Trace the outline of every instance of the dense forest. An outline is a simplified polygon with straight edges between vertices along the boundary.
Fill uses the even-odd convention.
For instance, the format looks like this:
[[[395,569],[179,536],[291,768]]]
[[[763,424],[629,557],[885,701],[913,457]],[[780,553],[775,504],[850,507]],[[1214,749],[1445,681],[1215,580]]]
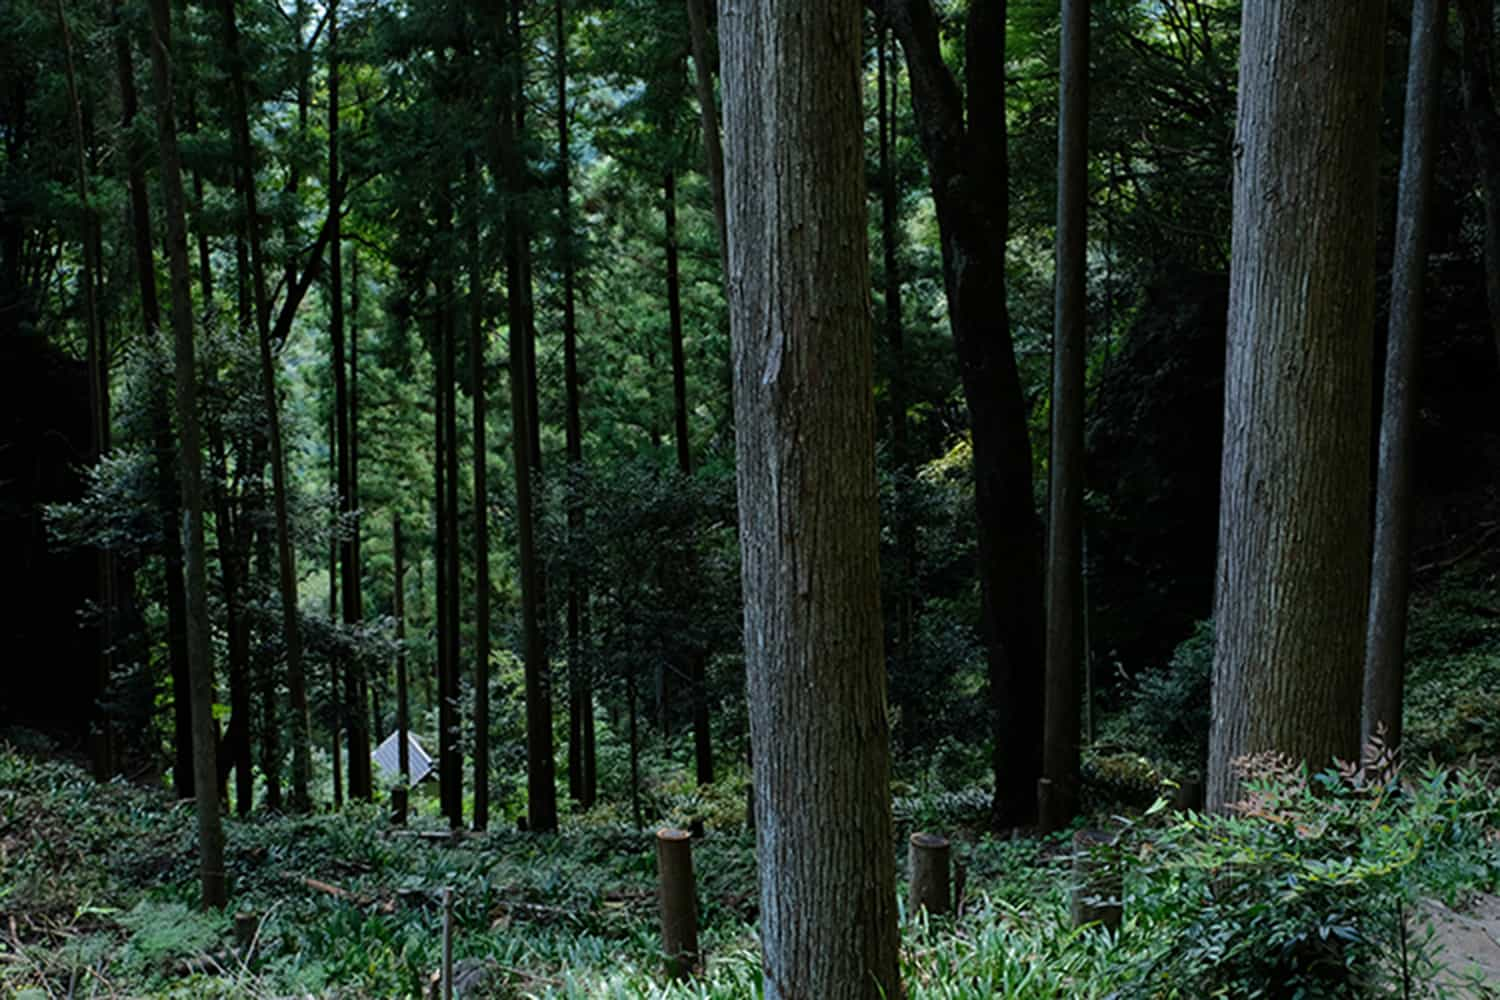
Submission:
[[[788,998],[1500,996],[1500,93],[1492,0],[1060,0],[263,0],[0,0],[0,987],[19,996],[687,996]]]

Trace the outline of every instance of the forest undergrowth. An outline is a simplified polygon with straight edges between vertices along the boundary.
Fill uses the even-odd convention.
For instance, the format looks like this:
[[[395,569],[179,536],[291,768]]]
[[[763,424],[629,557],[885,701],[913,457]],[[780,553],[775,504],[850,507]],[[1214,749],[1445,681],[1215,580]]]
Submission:
[[[16,734],[0,746],[0,992],[15,997],[393,997],[428,995],[441,959],[441,889],[454,889],[455,955],[472,997],[749,997],[759,995],[753,836],[743,826],[744,774],[730,774],[708,791],[692,788],[690,768],[652,755],[644,831],[616,804],[566,817],[556,837],[504,830],[448,837],[434,795],[418,794],[410,829],[393,830],[379,804],[305,817],[266,815],[227,822],[231,911],[197,910],[193,810],[160,790],[118,780],[104,785]],[[903,914],[904,983],[914,998],[1339,997],[1500,996],[1500,985],[1452,962],[1436,946],[1421,901],[1432,898],[1456,909],[1500,885],[1500,794],[1494,757],[1500,632],[1482,580],[1456,577],[1420,600],[1413,628],[1409,738],[1427,759],[1400,772],[1374,768],[1309,775],[1272,757],[1246,762],[1246,804],[1227,817],[1168,808],[1176,766],[1150,741],[1093,758],[1090,824],[1114,835],[1103,862],[1121,876],[1124,917],[1118,932],[1069,924],[1070,840],[986,832],[987,793],[955,747],[904,768],[894,790],[898,845],[916,828],[950,835],[965,885],[958,917]],[[707,830],[694,849],[705,967],[700,977],[673,985],[660,972],[653,829],[696,820]],[[1172,662],[1191,682],[1203,649],[1201,632]],[[235,940],[235,913],[253,914],[252,941]],[[1153,780],[1160,800],[1139,807]]]

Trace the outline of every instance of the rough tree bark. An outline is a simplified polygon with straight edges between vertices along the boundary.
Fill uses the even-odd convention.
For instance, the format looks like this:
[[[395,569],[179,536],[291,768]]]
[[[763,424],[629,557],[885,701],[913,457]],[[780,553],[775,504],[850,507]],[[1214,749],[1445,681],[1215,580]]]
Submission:
[[[1082,672],[1084,668],[1083,539],[1084,388],[1086,352],[1088,35],[1090,10],[1088,0],[1063,0],[1060,64],[1056,265],[1051,425],[1049,542],[1047,567],[1045,696],[1043,776],[1038,795],[1038,817],[1043,832],[1059,831],[1077,815],[1079,793]]]
[[[1001,827],[1027,823],[1035,816],[1036,784],[1041,770],[1043,647],[1042,554],[1040,527],[1033,501],[1031,448],[1027,425],[1027,405],[1019,379],[1006,298],[1006,242],[1009,230],[1008,151],[1005,116],[1005,0],[972,0],[965,30],[967,99],[944,62],[938,24],[930,0],[869,0],[881,6],[905,53],[919,140],[926,157],[939,226],[946,293],[962,385],[970,413],[976,497],[983,636],[988,664],[996,782],[993,821]]]
[[[223,829],[216,790],[214,729],[211,710],[214,699],[213,660],[208,616],[200,436],[197,421],[197,384],[184,196],[178,147],[171,44],[171,17],[169,0],[151,0],[153,77],[157,108],[159,151],[170,280],[179,453],[186,540],[185,549],[186,617],[192,701],[193,765],[198,832],[202,905],[221,908],[227,903]]]
[[[730,313],[733,342],[746,665],[760,868],[760,923],[766,998],[899,998],[900,994],[879,569],[872,336],[869,314],[861,81],[861,7],[856,0],[807,5],[795,0],[726,1],[720,9],[724,58]]]
[[[1411,462],[1415,383],[1420,340],[1430,195],[1435,157],[1440,55],[1447,22],[1447,0],[1416,0],[1413,11],[1406,87],[1404,128],[1382,408],[1369,610],[1366,633],[1361,741],[1365,746],[1381,730],[1387,747],[1398,748],[1401,739],[1410,562],[1410,543],[1413,508]]]
[[[1243,7],[1238,110],[1223,462],[1215,619],[1217,624],[1207,805],[1221,809],[1238,794],[1232,761],[1247,753],[1274,750],[1322,767],[1335,756],[1353,760],[1359,751],[1361,675],[1370,568],[1368,497],[1377,165],[1384,3],[1312,7],[1292,0],[1254,0]]]

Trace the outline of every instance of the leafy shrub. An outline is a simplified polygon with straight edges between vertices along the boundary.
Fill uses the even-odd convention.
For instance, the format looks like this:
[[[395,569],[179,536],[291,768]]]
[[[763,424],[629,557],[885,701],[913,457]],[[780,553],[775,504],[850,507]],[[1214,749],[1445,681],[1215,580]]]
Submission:
[[[1212,621],[1202,621],[1195,626],[1192,634],[1177,646],[1165,669],[1144,672],[1136,680],[1123,712],[1115,721],[1114,731],[1120,743],[1148,755],[1169,761],[1185,772],[1198,772],[1207,756],[1212,669],[1214,646],[1214,627]]]
[[[1152,762],[1141,755],[1129,752],[1107,754],[1087,753],[1080,766],[1086,806],[1097,809],[1106,809],[1112,806],[1121,805],[1145,809],[1161,794],[1163,775]]]
[[[1403,783],[1393,768],[1343,766],[1312,776],[1278,755],[1266,754],[1241,761],[1246,796],[1227,816],[1188,814],[1142,837],[1145,827],[1134,830],[1127,853],[1126,909],[1145,925],[1147,943],[1129,994],[1144,997],[1319,997],[1381,995],[1424,980],[1422,972],[1432,959],[1411,932],[1412,907],[1419,893],[1495,884],[1500,866],[1488,841],[1500,816],[1500,797],[1476,778],[1432,769],[1414,783]]]

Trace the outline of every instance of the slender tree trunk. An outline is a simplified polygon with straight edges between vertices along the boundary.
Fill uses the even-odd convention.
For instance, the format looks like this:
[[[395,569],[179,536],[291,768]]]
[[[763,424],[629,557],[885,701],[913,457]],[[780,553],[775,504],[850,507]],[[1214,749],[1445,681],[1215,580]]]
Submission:
[[[692,467],[686,386],[685,355],[680,284],[679,251],[677,238],[676,179],[674,171],[670,169],[665,174],[663,187],[666,281],[673,387],[674,436],[678,469],[684,476],[692,475]]]
[[[330,681],[329,692],[331,707],[331,746],[330,753],[334,806],[335,811],[341,809],[343,804],[343,759],[342,742],[345,714],[345,707],[341,691],[340,656],[335,652],[330,652],[328,659]],[[337,624],[341,618],[339,595],[339,552],[340,548],[338,515],[335,511],[330,538],[328,557],[329,590],[327,612],[330,623]],[[338,480],[337,455],[337,412],[331,408],[329,425],[328,448],[330,458],[329,485],[336,493]]]
[[[536,832],[555,832],[557,825],[555,770],[552,745],[551,688],[544,633],[544,583],[535,543],[533,481],[540,473],[539,457],[534,446],[534,366],[530,359],[534,315],[529,277],[529,233],[524,209],[519,198],[526,188],[516,126],[516,88],[501,86],[491,148],[507,195],[506,260],[510,339],[510,372],[516,490],[517,554],[521,591],[527,739],[529,828]],[[520,58],[506,3],[497,12],[494,24],[502,62],[513,76],[520,74]]]
[[[560,0],[555,5],[557,76],[560,222],[559,227],[559,254],[562,264],[564,371],[566,405],[565,432],[568,469],[566,510],[569,539],[577,539],[583,531],[584,510],[579,494],[579,477],[583,474],[581,440],[580,391],[577,360],[576,280],[572,240],[570,125],[571,116],[567,93],[567,45],[565,3]],[[593,740],[593,696],[590,666],[584,662],[584,640],[587,597],[582,575],[570,565],[567,576],[566,640],[570,682],[568,779],[570,797],[586,809],[592,806],[596,793],[596,752]]]
[[[885,331],[890,353],[889,384],[892,453],[896,472],[896,534],[898,566],[895,657],[896,664],[906,668],[911,647],[917,571],[916,526],[910,510],[910,485],[915,475],[908,432],[906,356],[904,346],[902,282],[899,259],[900,192],[894,165],[896,129],[897,86],[888,51],[887,29],[882,18],[877,40],[877,105],[882,244],[884,277]],[[905,706],[900,716],[903,727],[909,730],[917,724],[915,706]]]
[[[265,806],[274,812],[279,812],[283,806],[281,775],[281,749],[277,704],[279,696],[276,657],[268,637],[262,635],[254,660],[261,693],[260,765],[266,785]],[[255,556],[257,577],[264,582],[262,593],[272,592],[274,573],[270,531],[264,524],[255,529]],[[268,494],[264,471],[258,469],[257,492],[258,506],[264,511]]]
[[[1221,809],[1238,794],[1233,762],[1247,753],[1276,750],[1320,768],[1336,756],[1351,761],[1359,752],[1361,671],[1370,577],[1368,483],[1377,165],[1384,3],[1313,8],[1290,0],[1253,0],[1243,10],[1219,547],[1215,619],[1217,628],[1207,804]]]
[[[1087,131],[1089,0],[1063,0],[1062,15],[1058,167],[1055,320],[1053,354],[1051,471],[1046,614],[1046,677],[1043,779],[1039,787],[1038,814],[1043,832],[1060,831],[1077,815],[1079,795],[1082,673],[1084,668],[1083,541],[1084,386],[1086,353],[1087,193]]]
[[[449,615],[447,564],[449,557],[447,524],[453,513],[448,508],[446,482],[446,452],[448,444],[445,414],[446,394],[444,387],[446,322],[443,316],[444,306],[439,302],[434,323],[435,340],[434,361],[434,424],[435,442],[434,481],[435,491],[434,570],[436,615],[435,650],[436,696],[439,726],[438,768],[441,806],[445,816],[450,815],[452,775],[446,754],[451,750],[450,734],[455,726],[451,702],[447,699],[449,665],[447,636],[452,624]],[[433,699],[429,692],[429,707]]]
[[[241,817],[249,815],[253,804],[253,787],[248,719],[250,709],[249,676],[249,638],[244,606],[246,565],[237,535],[240,519],[231,510],[229,495],[229,463],[220,414],[210,413],[206,428],[212,465],[208,490],[213,504],[219,563],[224,599],[231,720],[217,754],[217,786],[225,788],[230,770],[235,772],[235,811]],[[216,378],[210,375],[209,384],[215,388]]]
[[[109,449],[108,382],[103,328],[97,298],[96,278],[100,271],[100,251],[90,190],[83,112],[75,74],[72,39],[62,1],[57,0],[58,23],[63,37],[67,88],[75,146],[76,191],[81,207],[80,230],[84,261],[79,281],[82,292],[90,393],[92,461],[98,462]],[[110,778],[115,770],[111,713],[108,706],[113,665],[114,570],[111,552],[101,547],[96,558],[99,608],[98,645],[95,684],[95,702],[90,737],[95,777],[101,781]]]
[[[1366,746],[1379,733],[1387,747],[1397,750],[1401,740],[1413,498],[1411,464],[1415,385],[1420,341],[1427,249],[1428,213],[1435,157],[1440,54],[1447,24],[1447,0],[1416,0],[1413,11],[1406,89],[1404,128],[1382,408],[1369,611],[1366,628],[1362,744]]]
[[[214,684],[207,602],[200,435],[197,423],[197,384],[183,189],[179,156],[172,66],[169,0],[151,0],[153,73],[158,113],[158,129],[171,295],[171,320],[174,337],[176,398],[180,448],[179,460],[185,521],[185,570],[188,649],[192,699],[193,766],[203,906],[223,908],[227,901],[223,832],[215,784],[215,740],[212,711]]]
[[[393,513],[393,553],[394,569],[393,602],[397,645],[396,660],[398,759],[401,787],[406,788],[410,786],[409,734],[410,730],[406,646],[404,585],[405,573],[401,518],[399,513]]]
[[[486,427],[486,339],[483,334],[484,304],[479,218],[480,209],[478,165],[471,152],[466,158],[468,188],[467,215],[469,266],[469,351],[472,389],[475,594],[475,655],[474,675],[475,693],[474,828],[479,831],[487,828],[489,812],[489,713],[490,597]]]
[[[359,322],[360,288],[359,256],[356,249],[350,248],[351,282],[348,315],[349,379],[349,479],[350,502],[355,514],[351,537],[354,589],[352,594],[357,621],[363,621],[363,564],[362,547],[363,517],[359,473]],[[360,778],[366,801],[373,800],[372,728],[378,742],[380,727],[378,710],[367,716],[366,711],[375,707],[376,692],[371,680],[368,665],[361,659],[357,672],[358,706],[361,720],[359,766]]]
[[[899,998],[899,971],[879,564],[872,342],[867,306],[868,273],[861,82],[861,5],[855,0],[836,0],[810,7],[794,0],[762,0],[723,6],[730,317],[734,351],[738,491],[745,602],[745,650],[760,865],[760,926],[766,998]]]
[[[298,606],[297,577],[288,506],[288,486],[270,326],[270,307],[260,233],[257,188],[250,130],[245,72],[233,0],[222,0],[221,7],[231,87],[231,129],[238,167],[235,180],[245,209],[245,230],[248,238],[259,345],[260,375],[266,413],[278,555],[279,594],[286,651],[292,737],[293,765],[291,808],[299,813],[310,809],[310,731]]]
[[[674,410],[674,436],[678,469],[683,476],[692,476],[692,465],[688,415],[677,223],[676,175],[670,168],[664,176],[664,228],[670,347],[672,363]],[[696,779],[700,785],[712,784],[714,776],[710,720],[706,688],[706,650],[691,649],[686,652],[694,740]],[[664,726],[667,715],[667,701],[664,696],[663,711]]]
[[[1494,4],[1485,0],[1456,0],[1463,31],[1461,79],[1466,118],[1478,162],[1481,184],[1484,194],[1484,248],[1486,292],[1492,336],[1500,353],[1500,113],[1496,107],[1496,94],[1492,77]]]
[[[328,15],[328,182],[330,194],[329,285],[330,329],[335,396],[336,458],[338,469],[339,510],[347,532],[340,544],[340,576],[343,604],[343,621],[347,627],[358,625],[361,616],[355,534],[351,527],[356,514],[351,478],[351,433],[341,236],[342,190],[340,159],[340,55],[338,47],[338,1],[332,0]],[[368,724],[361,696],[363,667],[357,654],[343,664],[347,743],[348,794],[351,799],[371,799],[371,790],[366,783],[364,761],[368,759]]]
[[[181,799],[192,795],[191,720],[185,630],[185,596],[179,500],[168,391],[164,379],[152,378],[149,399],[155,470],[155,493],[160,512],[166,597],[167,653],[173,698],[175,758],[173,781],[175,795]],[[127,148],[127,178],[134,259],[139,285],[142,317],[148,339],[154,342],[161,334],[161,319],[152,246],[150,214],[145,165],[146,151],[132,141]],[[133,136],[138,103],[130,41],[123,25],[119,23],[124,0],[112,0],[117,27],[116,48],[122,111],[122,133]]]
[[[713,82],[714,59],[709,36],[710,9],[708,0],[685,0],[688,15],[690,44],[695,71],[695,81],[705,152],[705,162],[713,200],[722,271],[727,282],[727,252],[723,154]]]
[[[453,829],[462,826],[462,764],[459,740],[461,723],[458,708],[459,645],[456,640],[461,627],[458,565],[461,558],[458,545],[457,436],[455,381],[456,329],[453,278],[446,268],[437,280],[438,388],[441,433],[439,490],[442,514],[438,525],[441,542],[438,571],[441,625],[437,639],[442,654],[438,678],[439,720],[439,765],[443,811]],[[440,196],[438,228],[440,242],[446,244],[452,227],[451,204],[444,191]]]
[[[1022,825],[1034,818],[1041,762],[1043,662],[1042,546],[1034,503],[1027,407],[1014,351],[1004,279],[1009,222],[1005,81],[1006,3],[1002,0],[972,0],[965,31],[967,103],[946,63],[931,0],[885,0],[885,14],[905,53],[918,134],[926,157],[939,226],[945,285],[962,386],[970,414],[977,520],[978,567],[994,741],[995,794],[993,816],[996,826]]]
[[[459,445],[457,415],[457,397],[458,303],[452,275],[444,276],[443,306],[445,330],[445,435],[447,446],[445,461],[446,504],[449,514],[446,524],[448,560],[447,567],[448,630],[446,634],[448,666],[447,687],[440,695],[450,706],[451,728],[447,735],[450,742],[448,761],[451,772],[452,796],[448,818],[455,828],[463,825],[463,764],[461,738],[463,721],[460,709],[460,696],[462,612],[460,567],[462,562],[459,531]],[[445,228],[451,226],[451,219],[444,219]]]

